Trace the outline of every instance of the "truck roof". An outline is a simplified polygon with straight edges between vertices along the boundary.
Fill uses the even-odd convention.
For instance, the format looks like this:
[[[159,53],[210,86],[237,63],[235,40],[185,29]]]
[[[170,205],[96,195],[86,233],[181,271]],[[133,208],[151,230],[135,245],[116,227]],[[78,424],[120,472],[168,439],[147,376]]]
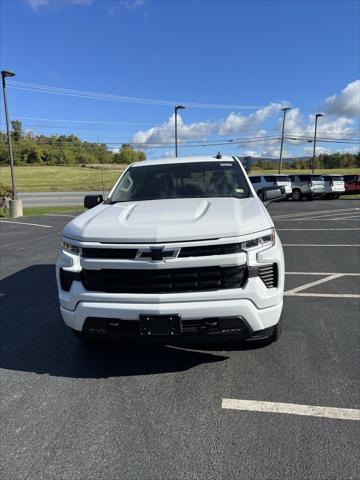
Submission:
[[[221,159],[218,159],[213,156],[196,156],[178,157],[155,159],[146,160],[134,163],[132,167],[148,166],[152,165],[165,164],[173,164],[205,162],[234,162],[234,157],[227,155],[223,155]]]

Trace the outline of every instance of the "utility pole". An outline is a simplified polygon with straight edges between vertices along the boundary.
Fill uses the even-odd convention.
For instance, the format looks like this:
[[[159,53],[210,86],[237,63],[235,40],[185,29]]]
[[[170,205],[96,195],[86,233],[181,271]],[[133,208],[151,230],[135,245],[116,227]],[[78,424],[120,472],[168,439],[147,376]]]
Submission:
[[[10,214],[11,217],[18,217],[23,216],[22,201],[18,199],[16,187],[16,183],[14,165],[12,148],[10,126],[7,100],[6,83],[5,78],[10,77],[14,77],[16,74],[10,71],[3,70],[1,71],[3,92],[6,123],[8,144],[12,185],[12,197],[9,202]]]
[[[315,127],[314,132],[313,147],[312,166],[312,174],[314,174],[315,164],[316,146],[317,130],[317,126],[318,118],[323,116],[323,114],[319,113],[318,112],[315,116]]]
[[[175,157],[178,157],[178,145],[177,128],[177,111],[180,109],[185,109],[186,107],[182,105],[178,105],[176,106],[175,107]]]
[[[285,121],[287,111],[288,111],[292,108],[288,107],[285,107],[281,109],[283,112],[282,132],[281,137],[280,156],[279,159],[279,167],[278,171],[279,175],[281,173],[282,163],[283,145],[284,141],[284,137]]]

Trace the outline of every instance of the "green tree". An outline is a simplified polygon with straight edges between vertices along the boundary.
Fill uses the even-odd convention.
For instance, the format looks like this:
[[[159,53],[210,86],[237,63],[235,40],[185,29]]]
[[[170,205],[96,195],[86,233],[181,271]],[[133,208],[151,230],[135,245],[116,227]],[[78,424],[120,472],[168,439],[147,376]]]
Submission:
[[[22,123],[21,122],[17,120],[13,120],[12,122],[11,120],[11,124],[13,132],[12,134],[14,142],[19,142],[21,139],[23,135]]]
[[[127,144],[123,144],[121,148],[118,152],[114,154],[114,159],[115,163],[123,163],[128,164],[142,160],[146,159],[145,153],[136,151],[131,145]]]

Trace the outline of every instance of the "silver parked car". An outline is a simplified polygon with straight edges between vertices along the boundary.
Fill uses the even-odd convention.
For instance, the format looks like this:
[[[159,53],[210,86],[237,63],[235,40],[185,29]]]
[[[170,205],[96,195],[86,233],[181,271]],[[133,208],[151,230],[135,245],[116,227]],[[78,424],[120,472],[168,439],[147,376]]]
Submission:
[[[325,192],[325,183],[323,178],[321,175],[306,174],[295,175],[289,175],[292,185],[292,196],[293,200],[297,201],[303,198],[307,198],[309,200],[313,200],[317,196],[323,196]]]
[[[339,197],[340,195],[345,193],[345,185],[344,178],[340,175],[335,175],[331,174],[333,175],[323,175],[324,180],[325,184],[325,190],[324,197],[330,199],[335,199]]]
[[[277,186],[284,186],[287,198],[291,197],[292,193],[292,188],[290,179],[288,175],[275,174],[271,175],[256,175],[258,176],[253,175],[249,177],[250,180],[258,196],[260,196],[262,192],[263,188]]]

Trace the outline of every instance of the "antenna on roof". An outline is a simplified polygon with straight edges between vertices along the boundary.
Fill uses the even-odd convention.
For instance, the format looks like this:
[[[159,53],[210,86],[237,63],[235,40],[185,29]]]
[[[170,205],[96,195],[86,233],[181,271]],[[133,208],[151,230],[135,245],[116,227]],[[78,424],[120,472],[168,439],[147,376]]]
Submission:
[[[222,159],[222,156],[220,152],[219,151],[215,157],[217,159]]]

